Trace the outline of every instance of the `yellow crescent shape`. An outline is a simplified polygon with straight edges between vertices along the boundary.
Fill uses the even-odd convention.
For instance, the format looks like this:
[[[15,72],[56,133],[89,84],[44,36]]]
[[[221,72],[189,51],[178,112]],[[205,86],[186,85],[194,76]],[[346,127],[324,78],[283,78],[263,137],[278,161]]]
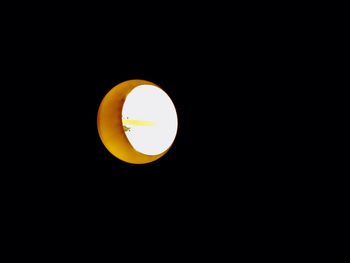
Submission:
[[[97,116],[97,124],[98,132],[102,142],[109,152],[119,159],[126,162],[136,164],[143,164],[155,161],[164,155],[168,151],[171,146],[168,149],[161,153],[156,155],[147,155],[137,151],[132,146],[126,136],[123,127],[123,123],[130,123],[138,125],[153,125],[153,123],[148,121],[132,120],[122,120],[122,110],[126,97],[135,87],[146,84],[147,85],[152,85],[159,88],[161,88],[150,81],[134,79],[136,80],[131,80],[125,81],[117,85],[107,93],[100,104]]]

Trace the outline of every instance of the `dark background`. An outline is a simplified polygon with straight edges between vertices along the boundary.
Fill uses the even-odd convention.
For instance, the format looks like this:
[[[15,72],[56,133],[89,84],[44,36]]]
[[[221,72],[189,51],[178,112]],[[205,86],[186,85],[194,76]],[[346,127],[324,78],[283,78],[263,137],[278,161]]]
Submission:
[[[208,201],[222,207],[236,196],[246,202],[269,196],[269,189],[275,191],[276,180],[281,180],[275,174],[278,170],[282,156],[278,156],[283,142],[278,142],[279,130],[283,129],[278,123],[279,113],[275,108],[276,103],[283,103],[283,96],[275,102],[276,94],[271,82],[276,81],[276,71],[270,72],[271,60],[249,45],[255,40],[249,39],[241,40],[241,34],[228,43],[212,46],[203,39],[177,35],[176,38],[184,37],[189,44],[178,47],[177,43],[163,38],[170,36],[158,33],[152,38],[157,43],[145,43],[147,37],[133,37],[124,42],[122,33],[100,39],[100,43],[86,42],[78,38],[78,44],[50,52],[47,57],[40,57],[41,66],[34,65],[35,73],[31,70],[27,81],[36,83],[29,90],[26,104],[31,106],[23,111],[24,116],[30,114],[31,118],[26,118],[29,149],[24,158],[29,167],[31,176],[23,175],[25,189],[30,186],[43,196],[48,195],[58,202],[82,202],[95,201],[102,206],[120,201],[160,203],[166,206],[173,202],[188,207],[193,202],[206,206]],[[120,82],[135,78],[148,80],[161,86],[171,97],[177,109],[179,121],[178,133],[174,145],[164,157],[153,163],[142,165],[127,164],[115,158],[105,149],[97,133],[96,116],[100,102],[108,91]],[[36,61],[34,55],[29,61]]]
[[[87,195],[111,194],[130,187],[141,193],[161,193],[175,196],[180,192],[186,193],[227,192],[229,187],[238,187],[242,183],[243,188],[265,183],[261,175],[268,173],[276,154],[270,158],[272,143],[268,142],[284,127],[276,125],[280,112],[275,108],[287,102],[287,95],[280,85],[290,86],[289,79],[283,79],[287,71],[282,62],[288,54],[284,51],[282,30],[286,30],[285,26],[279,27],[265,19],[261,24],[262,16],[218,16],[218,20],[206,19],[199,14],[195,19],[190,11],[184,12],[182,18],[156,13],[154,20],[141,13],[138,20],[129,23],[123,18],[108,15],[94,17],[83,12],[67,12],[64,19],[50,13],[20,24],[17,31],[12,29],[9,44],[11,49],[8,68],[13,69],[11,88],[16,102],[13,111],[21,119],[14,121],[20,140],[15,142],[26,146],[20,151],[33,176],[25,177],[25,182],[45,188],[43,181],[47,180],[54,190],[66,189]],[[120,161],[109,154],[100,141],[96,127],[96,116],[99,104],[107,92],[120,82],[135,78],[149,80],[161,86],[173,100],[178,112],[179,128],[175,143],[169,152],[157,162],[144,165],[131,165]]]
[[[318,129],[309,129],[315,122],[315,116],[323,120],[315,101],[323,105],[326,100],[316,97],[320,90],[314,81],[324,79],[315,64],[322,68],[325,59],[318,43],[325,43],[324,28],[334,29],[326,22],[322,26],[310,14],[326,15],[312,7],[256,3],[220,5],[220,3],[204,2],[190,6],[166,2],[154,5],[147,1],[143,4],[127,1],[130,7],[89,3],[78,5],[58,3],[37,4],[30,2],[1,10],[1,113],[2,149],[0,176],[1,210],[5,242],[12,257],[48,254],[52,257],[65,257],[69,253],[78,257],[99,258],[112,250],[114,257],[131,250],[127,256],[157,254],[165,253],[168,257],[199,258],[235,257],[240,251],[244,257],[283,254],[288,257],[309,249],[315,238],[324,241],[319,223],[324,213],[313,213],[318,208],[331,203],[328,188],[318,186],[320,181],[328,182],[329,176],[314,171],[325,166],[315,153],[323,156],[324,145]],[[107,92],[120,82],[136,78],[148,80],[160,86],[169,94],[177,109],[179,126],[175,143],[167,154],[156,162],[143,165],[127,164],[114,157],[105,149],[97,133],[96,120],[99,104]],[[317,29],[322,37],[310,42]]]
[[[15,215],[13,220],[25,231],[36,226],[64,233],[70,238],[73,232],[82,239],[119,229],[140,232],[167,229],[167,233],[160,231],[159,241],[168,235],[186,238],[190,235],[203,240],[208,236],[231,231],[265,231],[267,223],[272,225],[286,216],[284,209],[295,196],[287,194],[303,181],[294,165],[299,161],[298,152],[289,151],[299,131],[292,125],[290,107],[293,96],[302,94],[293,83],[302,63],[298,60],[297,43],[290,33],[290,24],[280,23],[284,10],[270,17],[258,7],[229,9],[208,7],[204,10],[190,7],[176,9],[164,7],[163,11],[145,12],[141,7],[124,9],[70,7],[60,12],[57,7],[27,19],[6,21],[7,36],[4,41],[4,76],[8,78],[6,100],[11,103],[4,108],[4,141],[7,145],[3,182],[6,202]],[[171,97],[177,109],[179,125],[175,143],[167,154],[156,162],[143,165],[127,164],[112,156],[102,144],[97,132],[96,120],[99,104],[107,92],[121,82],[130,79],[143,79],[156,83]]]

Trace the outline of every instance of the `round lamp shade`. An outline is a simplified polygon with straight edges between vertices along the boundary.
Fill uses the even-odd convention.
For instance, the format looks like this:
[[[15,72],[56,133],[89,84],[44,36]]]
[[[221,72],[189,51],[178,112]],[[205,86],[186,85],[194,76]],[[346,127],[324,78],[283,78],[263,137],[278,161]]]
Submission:
[[[148,163],[156,160],[163,156],[170,148],[174,141],[176,136],[178,124],[175,106],[170,98],[160,87],[153,83],[145,80],[129,80],[119,84],[113,88],[106,94],[101,103],[98,112],[97,121],[98,133],[104,145],[113,155],[119,159],[129,163],[140,164]]]

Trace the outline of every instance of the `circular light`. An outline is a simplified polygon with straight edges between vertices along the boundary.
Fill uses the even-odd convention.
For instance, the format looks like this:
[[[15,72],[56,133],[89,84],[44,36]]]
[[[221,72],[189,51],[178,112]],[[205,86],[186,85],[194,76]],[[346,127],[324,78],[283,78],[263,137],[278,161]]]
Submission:
[[[126,162],[138,164],[147,163],[157,160],[165,154],[170,148],[176,136],[177,128],[177,115],[174,105],[168,95],[157,85],[148,81],[142,80],[130,80],[120,83],[108,92],[102,101],[98,110],[97,123],[98,131],[101,139],[106,148],[116,157]]]

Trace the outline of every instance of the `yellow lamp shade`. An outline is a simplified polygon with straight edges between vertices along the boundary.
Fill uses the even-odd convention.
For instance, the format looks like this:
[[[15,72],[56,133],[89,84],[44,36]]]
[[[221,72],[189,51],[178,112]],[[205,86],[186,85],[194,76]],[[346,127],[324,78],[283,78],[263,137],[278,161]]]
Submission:
[[[156,160],[163,156],[170,148],[176,136],[177,128],[177,116],[175,107],[167,94],[157,85],[149,81],[136,79],[123,82],[117,85],[106,94],[101,103],[98,111],[97,120],[97,126],[99,135],[103,143],[110,153],[119,159],[126,162],[136,164],[142,164],[151,162]]]

